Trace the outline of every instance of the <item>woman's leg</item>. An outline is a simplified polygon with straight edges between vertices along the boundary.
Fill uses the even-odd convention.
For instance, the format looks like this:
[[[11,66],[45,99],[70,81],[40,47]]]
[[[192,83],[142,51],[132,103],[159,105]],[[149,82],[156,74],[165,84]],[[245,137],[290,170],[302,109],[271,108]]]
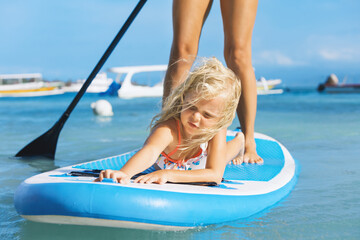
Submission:
[[[172,90],[182,82],[187,73],[190,69],[198,52],[198,46],[202,27],[210,10],[212,4],[212,0],[173,0],[173,39],[168,66],[168,69],[165,76],[164,87],[163,100],[165,100]]]
[[[228,164],[231,160],[234,164],[242,164],[243,160],[244,150],[244,136],[242,132],[239,132],[235,137],[235,138],[231,140],[226,143],[227,144],[226,159],[226,160]]]
[[[252,163],[261,163],[263,160],[257,155],[254,137],[254,127],[256,114],[257,100],[257,92],[256,81],[251,59],[251,43],[253,27],[255,22],[258,0],[221,0],[221,7],[224,29],[225,46],[224,51],[224,56],[228,67],[234,71],[241,81],[242,87],[242,93],[237,110],[238,118],[239,118],[242,130],[245,136],[245,148],[244,161]]]

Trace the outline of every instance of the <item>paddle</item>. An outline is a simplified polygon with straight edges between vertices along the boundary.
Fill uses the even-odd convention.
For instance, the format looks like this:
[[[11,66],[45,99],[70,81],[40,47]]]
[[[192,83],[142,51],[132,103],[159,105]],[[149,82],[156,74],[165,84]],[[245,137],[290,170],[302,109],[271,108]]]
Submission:
[[[27,145],[14,156],[18,157],[22,157],[43,156],[50,159],[54,159],[56,148],[57,143],[59,135],[66,121],[77,104],[86,91],[88,87],[110,55],[137,15],[140,11],[144,4],[145,4],[146,0],[140,0],[124,24],[101,58],[77,94],[71,103],[66,110],[52,128],[39,137],[37,138]]]

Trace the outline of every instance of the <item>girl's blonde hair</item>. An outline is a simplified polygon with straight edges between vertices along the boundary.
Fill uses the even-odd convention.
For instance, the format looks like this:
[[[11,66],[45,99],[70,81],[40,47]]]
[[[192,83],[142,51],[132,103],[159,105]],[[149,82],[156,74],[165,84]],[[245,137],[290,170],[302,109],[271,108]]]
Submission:
[[[210,140],[222,129],[231,125],[236,113],[236,109],[241,93],[241,86],[240,81],[232,71],[224,66],[220,61],[214,57],[212,58],[206,58],[202,59],[201,64],[189,73],[185,81],[173,90],[164,102],[162,111],[153,118],[150,126],[152,130],[162,123],[172,118],[179,120],[181,112],[189,108],[201,100],[210,100],[220,96],[224,99],[223,111],[220,116],[218,121],[213,127],[200,131],[197,135],[181,144],[180,148],[182,152],[181,156],[186,156],[190,153],[198,149],[199,145]],[[191,102],[184,101],[185,95],[193,92]]]

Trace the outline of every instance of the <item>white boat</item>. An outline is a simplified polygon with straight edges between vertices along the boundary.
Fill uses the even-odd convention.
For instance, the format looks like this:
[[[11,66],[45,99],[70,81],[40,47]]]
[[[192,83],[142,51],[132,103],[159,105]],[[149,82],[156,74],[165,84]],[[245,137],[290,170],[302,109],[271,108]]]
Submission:
[[[145,85],[141,85],[133,81],[134,74],[143,73],[157,72],[161,72],[165,73],[167,69],[167,65],[152,65],[148,66],[138,66],[118,67],[114,67],[109,69],[109,73],[110,72],[118,74],[115,81],[122,84],[118,92],[118,96],[121,98],[126,98],[147,97],[161,97],[163,94],[163,78],[159,79],[158,83],[153,86]],[[124,80],[120,81],[123,74],[126,74]]]
[[[115,81],[118,83],[121,83],[121,87],[118,91],[118,96],[121,98],[149,97],[161,97],[163,94],[163,79],[159,79],[159,81],[156,85],[152,86],[144,85],[140,85],[136,83],[132,80],[134,74],[148,72],[157,72],[155,71],[164,72],[167,70],[167,65],[152,65],[148,66],[139,66],[117,67],[109,68],[109,72],[118,74]],[[257,81],[257,89],[258,95],[277,94],[283,93],[283,89],[273,89],[282,82],[280,79],[273,79],[267,80],[262,77]],[[121,78],[123,74],[126,74],[124,79],[122,82]]]
[[[104,72],[100,72],[102,73],[98,73],[89,86],[86,92],[91,93],[98,93],[105,92],[113,82],[113,79],[107,77],[107,74]],[[86,80],[87,79],[80,79],[75,82],[66,83],[64,87],[63,86],[64,91],[69,92],[79,92],[79,91],[83,85]]]
[[[282,83],[281,79],[271,79],[267,80],[263,77],[262,77],[256,82],[257,86],[257,91],[258,95],[278,94],[283,94],[283,90],[281,89],[273,89],[278,85]]]
[[[38,73],[34,73],[30,74],[6,74],[0,75],[0,97],[26,97],[43,96],[63,94],[64,92],[58,85],[43,81],[42,74]]]

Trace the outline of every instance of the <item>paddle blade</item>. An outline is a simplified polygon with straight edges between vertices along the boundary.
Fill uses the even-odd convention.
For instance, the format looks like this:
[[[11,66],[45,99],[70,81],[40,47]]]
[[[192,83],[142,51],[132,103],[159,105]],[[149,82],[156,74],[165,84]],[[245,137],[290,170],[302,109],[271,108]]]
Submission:
[[[42,156],[52,160],[54,160],[58,137],[61,130],[61,125],[60,127],[59,122],[57,122],[52,128],[45,133],[34,140],[27,145],[14,156],[17,157],[27,157]]]

